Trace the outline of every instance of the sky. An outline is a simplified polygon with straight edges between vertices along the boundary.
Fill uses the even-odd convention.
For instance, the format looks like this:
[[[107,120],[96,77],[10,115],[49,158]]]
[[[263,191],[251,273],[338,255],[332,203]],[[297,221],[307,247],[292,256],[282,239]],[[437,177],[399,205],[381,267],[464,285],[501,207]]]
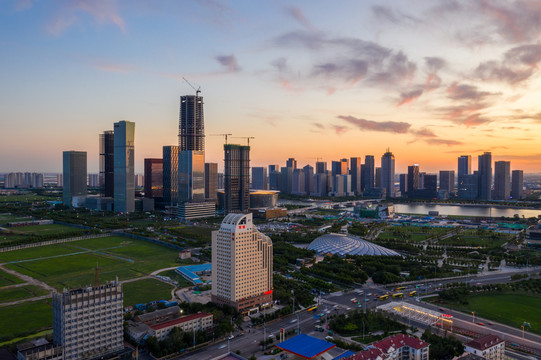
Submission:
[[[162,146],[178,144],[179,96],[196,93],[184,78],[201,91],[205,104],[206,160],[223,165],[223,133],[234,134],[229,142],[245,144],[250,136],[252,166],[285,165],[286,158],[295,157],[300,166],[352,157],[376,156],[376,165],[388,147],[395,155],[397,173],[405,172],[408,165],[419,164],[422,171],[455,170],[458,155],[471,154],[476,169],[478,155],[489,150],[495,160],[510,160],[512,168],[541,173],[541,42],[541,3],[537,0],[409,0],[271,1],[45,0],[0,0],[0,172],[19,171],[61,172],[63,150],[88,151],[88,173],[98,172],[98,135],[120,119],[136,122],[136,172],[143,172],[143,158],[162,156]]]

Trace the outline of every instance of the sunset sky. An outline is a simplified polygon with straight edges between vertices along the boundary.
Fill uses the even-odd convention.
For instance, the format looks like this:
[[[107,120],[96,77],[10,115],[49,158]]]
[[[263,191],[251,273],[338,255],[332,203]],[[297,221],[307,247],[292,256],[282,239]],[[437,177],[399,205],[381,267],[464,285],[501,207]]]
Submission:
[[[195,92],[182,80],[182,76],[201,89],[205,104],[206,160],[223,166],[223,137],[210,134],[231,133],[235,136],[252,136],[252,167],[275,163],[283,166],[288,157],[295,157],[301,167],[320,158],[327,161],[373,154],[379,166],[381,156],[389,146],[396,158],[397,174],[416,162],[426,172],[456,168],[456,157],[462,154],[471,154],[476,168],[478,154],[491,150],[494,160],[511,160],[511,168],[541,173],[541,1],[474,0],[350,1],[165,1],[1,0],[0,5],[0,171],[61,171],[62,150],[88,151],[88,172],[98,172],[98,133],[112,128],[115,121],[126,120],[136,122],[136,173],[143,170],[143,157],[161,157],[162,145],[177,145],[179,96]],[[244,138],[229,141],[245,143]]]

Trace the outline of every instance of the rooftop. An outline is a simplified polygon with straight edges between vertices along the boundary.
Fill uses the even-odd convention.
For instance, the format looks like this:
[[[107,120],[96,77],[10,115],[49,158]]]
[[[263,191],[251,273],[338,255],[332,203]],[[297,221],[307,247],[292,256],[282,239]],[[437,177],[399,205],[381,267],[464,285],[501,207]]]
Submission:
[[[401,334],[396,334],[398,335],[391,336],[379,341],[373,343],[372,346],[373,346],[385,352],[387,352],[390,347],[392,347],[396,349],[405,346],[416,349],[421,349],[429,346],[428,343],[418,338],[409,335]]]
[[[300,334],[283,342],[276,345],[276,347],[305,359],[311,359],[335,347],[336,345],[332,343],[303,334]]]
[[[320,254],[324,254],[328,253],[342,255],[340,256],[351,255],[363,255],[386,256],[401,256],[397,252],[375,244],[354,236],[342,234],[336,234],[326,234],[319,237],[312,241],[306,249],[314,250]]]
[[[178,325],[183,323],[197,319],[202,318],[213,315],[209,313],[196,313],[198,314],[193,314],[161,323],[154,325],[149,326],[154,330],[158,330],[172,326]]]
[[[475,340],[469,341],[471,342],[466,343],[466,346],[469,347],[482,351],[497,345],[503,342],[505,342],[504,341],[495,335],[489,334],[481,337]]]

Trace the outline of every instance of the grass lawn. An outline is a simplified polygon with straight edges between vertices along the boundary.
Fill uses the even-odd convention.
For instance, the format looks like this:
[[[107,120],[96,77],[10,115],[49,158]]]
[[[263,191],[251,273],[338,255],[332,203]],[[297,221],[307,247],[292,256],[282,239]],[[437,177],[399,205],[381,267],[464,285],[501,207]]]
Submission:
[[[139,303],[147,303],[151,301],[167,300],[171,300],[171,291],[173,286],[154,279],[145,279],[123,284],[123,288],[124,300],[123,299],[124,306],[132,306]]]
[[[17,277],[3,271],[0,271],[0,288],[6,286],[22,283],[24,281]]]
[[[477,316],[492,320],[518,328],[522,325],[524,321],[531,323],[531,331],[540,334],[541,330],[541,296],[535,296],[517,293],[491,293],[493,294],[474,295],[467,298],[469,305],[459,305],[451,304],[450,307],[470,313],[475,310]]]
[[[80,229],[73,227],[57,224],[48,224],[44,225],[38,225],[24,226],[12,228],[9,229],[17,232],[26,234],[33,233],[42,235],[49,234],[58,234],[67,233],[75,231],[80,231]]]
[[[194,284],[175,272],[175,270],[170,270],[162,272],[158,275],[167,276],[178,283],[178,287],[181,288],[188,287],[192,287],[195,285]]]
[[[117,275],[122,280],[143,276],[159,269],[178,265],[177,261],[178,251],[159,245],[140,240],[123,237],[113,237],[90,239],[56,245],[27,249],[4,253],[0,253],[0,262],[23,260],[30,260],[22,262],[14,262],[6,265],[11,269],[41,280],[58,289],[84,287],[93,283],[95,267],[99,264],[100,270],[100,281],[114,280]]]
[[[36,297],[48,294],[50,292],[38,286],[32,285],[27,285],[29,286],[20,287],[5,289],[0,289],[0,303],[9,302],[29,298]]]
[[[49,301],[40,301],[36,302],[30,302],[7,307],[0,307],[0,340],[8,340],[15,337],[24,336],[44,330],[52,327],[52,308]]]

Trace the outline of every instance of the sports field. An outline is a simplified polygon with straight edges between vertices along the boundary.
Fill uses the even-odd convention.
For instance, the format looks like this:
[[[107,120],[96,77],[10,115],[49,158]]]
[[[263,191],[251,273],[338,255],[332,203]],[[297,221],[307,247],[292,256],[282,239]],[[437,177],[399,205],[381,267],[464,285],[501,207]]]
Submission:
[[[541,333],[541,297],[530,295],[505,293],[503,294],[493,294],[475,295],[467,298],[469,305],[461,306],[449,305],[449,306],[468,313],[475,311],[477,316],[492,320],[518,328],[526,321],[531,324],[531,331],[537,333]]]
[[[110,237],[84,240],[62,244],[27,249],[4,253],[0,253],[0,263],[6,263],[6,267],[40,280],[58,289],[84,287],[93,283],[96,265],[100,267],[100,281],[112,280],[117,276],[122,280],[144,276],[155,270],[176,265],[177,251],[166,247],[140,240],[123,237]]]
[[[144,279],[123,284],[123,295],[124,297],[123,302],[125,307],[141,303],[147,303],[151,301],[167,300],[171,300],[171,291],[173,286],[155,279]]]

